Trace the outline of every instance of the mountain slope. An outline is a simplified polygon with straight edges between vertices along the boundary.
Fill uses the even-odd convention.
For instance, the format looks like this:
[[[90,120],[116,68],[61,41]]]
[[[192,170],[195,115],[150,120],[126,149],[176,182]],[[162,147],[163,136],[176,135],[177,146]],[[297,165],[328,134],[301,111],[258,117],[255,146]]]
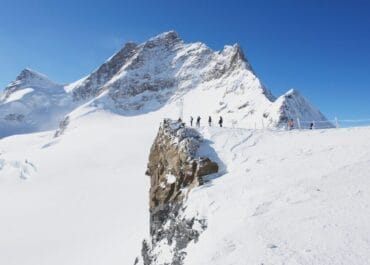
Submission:
[[[303,131],[255,131],[243,129],[201,127],[199,131],[205,140],[197,155],[222,160],[221,176],[194,190],[188,196],[186,215],[190,218],[197,216],[207,219],[207,229],[199,236],[199,241],[186,249],[185,264],[341,264],[368,264],[369,257],[367,236],[370,230],[367,220],[370,216],[368,206],[370,186],[367,176],[370,158],[369,147],[369,128]],[[10,265],[70,265],[133,264],[140,251],[141,241],[149,235],[149,180],[145,173],[149,151],[163,116],[178,114],[175,107],[166,106],[159,111],[133,117],[123,116],[97,108],[82,107],[74,111],[69,124],[63,135],[54,139],[54,132],[47,132],[13,136],[0,140],[0,235],[0,263]],[[167,246],[163,246],[162,255],[169,255]],[[209,143],[214,151],[210,152]]]
[[[189,254],[183,264],[301,264],[368,264],[370,260],[368,236],[370,232],[369,217],[370,182],[367,173],[370,167],[369,136],[370,128],[359,128],[330,130],[279,132],[260,132],[241,129],[227,129],[203,128],[202,133],[209,141],[227,167],[226,174],[212,181],[210,185],[198,188],[189,197],[187,205],[188,216],[199,215],[208,218],[208,227],[201,236],[198,242],[187,250]]]
[[[65,91],[62,85],[58,85],[51,81],[46,76],[29,69],[25,69],[20,73],[18,77],[5,88],[0,99],[0,137],[2,137],[14,134],[25,133],[46,130],[54,129],[65,114],[72,110],[74,106],[72,99]]]
[[[90,98],[104,94],[91,104],[103,106],[122,115],[136,115],[157,110],[167,104],[176,101],[183,105],[183,110],[179,110],[187,120],[190,116],[215,117],[222,115],[227,123],[249,128],[274,127],[284,127],[287,119],[294,119],[326,121],[325,117],[305,99],[296,92],[285,95],[283,100],[275,98],[263,85],[254,72],[241,49],[238,45],[224,47],[223,51],[215,52],[202,43],[185,43],[176,32],[170,31],[159,35],[139,45],[129,43],[120,52],[113,56],[97,70],[87,77],[67,87],[72,91],[75,99]],[[109,65],[109,71],[104,70]],[[300,104],[291,104],[298,101]]]

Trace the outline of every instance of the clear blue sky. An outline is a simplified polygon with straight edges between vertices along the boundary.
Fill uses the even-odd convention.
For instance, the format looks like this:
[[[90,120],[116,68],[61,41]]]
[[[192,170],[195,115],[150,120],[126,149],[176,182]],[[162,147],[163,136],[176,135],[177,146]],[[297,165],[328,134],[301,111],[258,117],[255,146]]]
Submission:
[[[173,29],[187,42],[200,41],[217,50],[228,44],[239,43],[244,50],[248,59],[263,82],[275,95],[279,95],[291,88],[298,89],[330,118],[337,116],[341,118],[370,118],[370,1],[364,0],[320,0],[301,0],[241,1],[147,0],[118,1],[108,0],[103,1],[39,0],[0,0],[0,87],[5,87],[23,68],[28,67],[44,73],[57,82],[67,83],[78,79],[95,69],[127,41],[141,42],[159,33]]]

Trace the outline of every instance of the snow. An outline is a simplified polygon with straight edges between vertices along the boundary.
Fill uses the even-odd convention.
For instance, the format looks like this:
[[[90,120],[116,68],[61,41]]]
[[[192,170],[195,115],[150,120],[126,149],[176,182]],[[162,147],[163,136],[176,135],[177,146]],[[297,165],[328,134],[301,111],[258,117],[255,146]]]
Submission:
[[[189,216],[199,213],[208,219],[208,227],[201,236],[199,242],[189,247],[185,264],[347,264],[369,264],[370,209],[370,181],[369,177],[370,161],[370,128],[304,131],[254,131],[242,129],[228,129],[204,128],[202,132],[226,166],[225,174],[192,192],[189,196],[187,212]]]
[[[172,184],[176,182],[176,177],[170,174],[169,173],[166,177],[167,184]]]
[[[70,95],[65,92],[62,86],[51,81],[45,76],[39,73],[29,69],[24,69],[19,75],[16,80],[11,83],[7,86],[2,94],[0,101],[0,137],[3,137],[16,134],[35,132],[52,129],[56,128],[62,118],[70,111],[77,106]]]
[[[370,195],[370,128],[356,128],[321,130],[252,130],[251,128],[281,127],[279,123],[284,118],[296,117],[304,121],[318,120],[326,122],[325,117],[294,89],[276,99],[261,83],[244,57],[238,45],[226,46],[222,52],[214,52],[202,43],[186,44],[170,31],[137,46],[126,46],[127,50],[132,56],[119,52],[90,75],[67,86],[55,84],[42,74],[26,68],[5,90],[0,101],[0,137],[0,153],[0,264],[13,265],[70,265],[133,264],[140,251],[142,240],[149,237],[149,179],[145,173],[150,148],[163,118],[182,119],[187,123],[191,116],[201,116],[201,126],[198,130],[204,140],[198,152],[219,164],[220,172],[206,178],[206,184],[189,192],[185,215],[190,217],[198,216],[207,220],[208,227],[200,236],[199,241],[188,246],[185,265],[220,264],[370,264],[370,211],[369,207]],[[165,262],[171,258],[174,246],[162,245],[158,261]],[[77,102],[73,100],[73,92],[92,92],[101,90],[93,96]],[[55,129],[67,115],[68,121],[62,135],[55,138]],[[224,128],[215,127],[220,115],[224,118]],[[214,127],[205,126],[208,116],[212,116]],[[169,174],[166,182],[170,184],[176,180]]]
[[[5,164],[0,171],[0,264],[15,265],[36,265],[59,264],[68,265],[133,264],[135,258],[139,253],[142,240],[149,235],[149,211],[148,201],[149,179],[145,174],[148,152],[157,131],[157,126],[152,126],[157,117],[143,117],[127,118],[98,110],[89,115],[82,113],[72,121],[64,134],[57,139],[53,139],[54,131],[13,136],[0,140],[1,164]],[[26,166],[29,171],[27,179],[21,178],[21,168]],[[31,166],[27,166],[25,161],[32,163],[37,170],[33,170]],[[14,167],[15,161],[19,161],[18,167]]]
[[[88,77],[89,76],[86,76],[78,80],[64,86],[65,91],[68,93],[72,92],[75,87],[77,87],[83,84],[84,82]]]
[[[35,90],[31,88],[24,88],[26,89],[19,90],[11,94],[4,102],[4,103],[8,103],[14,101],[19,100],[24,96],[29,93],[33,92]]]
[[[288,131],[250,130],[238,128],[201,127],[199,130],[205,140],[199,152],[220,163],[220,174],[210,177],[211,181],[191,192],[188,198],[186,215],[207,218],[208,227],[201,235],[198,243],[188,246],[186,264],[368,264],[370,257],[368,236],[370,231],[369,219],[370,183],[368,177],[370,166],[370,128],[362,128],[302,131]],[[177,117],[176,103],[169,105],[159,111],[137,116],[121,116],[103,108],[95,107],[88,103],[70,114],[71,121],[63,135],[53,139],[54,131],[13,136],[0,140],[1,163],[0,180],[0,264],[15,265],[35,265],[52,264],[69,265],[132,264],[140,250],[142,239],[148,238],[149,220],[148,200],[149,178],[144,174],[151,144],[155,137],[160,122],[164,116]],[[167,260],[171,254],[171,246],[163,246],[159,259]]]

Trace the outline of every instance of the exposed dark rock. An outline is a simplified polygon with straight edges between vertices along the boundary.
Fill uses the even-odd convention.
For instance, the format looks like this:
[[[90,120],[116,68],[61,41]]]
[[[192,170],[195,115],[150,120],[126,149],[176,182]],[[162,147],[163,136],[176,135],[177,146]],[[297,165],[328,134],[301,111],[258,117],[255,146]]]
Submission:
[[[4,118],[5,120],[10,121],[15,121],[20,122],[26,117],[22,114],[11,113],[11,114],[6,115]]]
[[[69,124],[70,123],[70,119],[69,116],[66,116],[59,124],[59,126],[58,131],[57,129],[54,135],[55,138],[58,137],[63,134],[65,130]]]
[[[123,48],[110,59],[102,65],[86,79],[83,82],[80,86],[73,90],[73,100],[83,100],[97,95],[101,89],[104,84],[113,77],[130,58],[134,55],[137,44],[131,42],[127,42]]]
[[[169,120],[165,120],[160,128],[150,152],[147,173],[151,178],[150,199],[150,209],[153,209],[164,204],[171,202],[181,202],[186,195],[183,188],[191,188],[197,186],[202,183],[202,176],[218,172],[218,165],[207,158],[196,158],[196,152],[200,145],[202,138],[198,132],[194,129],[185,127],[182,123],[176,122]]]
[[[218,172],[218,164],[205,157],[197,157],[197,151],[202,141],[200,134],[194,129],[185,127],[183,123],[165,119],[161,125],[159,131],[150,151],[148,167],[146,174],[151,177],[150,200],[150,232],[151,238],[150,242],[143,240],[141,258],[134,264],[152,265],[156,264],[167,265],[181,265],[186,255],[185,249],[191,241],[197,242],[201,232],[205,230],[207,225],[205,220],[196,216],[190,217],[183,215],[185,207],[184,203],[189,190],[203,183],[202,176],[208,175]],[[161,252],[160,249],[164,245],[171,249],[171,258],[164,263],[158,263],[157,261]]]

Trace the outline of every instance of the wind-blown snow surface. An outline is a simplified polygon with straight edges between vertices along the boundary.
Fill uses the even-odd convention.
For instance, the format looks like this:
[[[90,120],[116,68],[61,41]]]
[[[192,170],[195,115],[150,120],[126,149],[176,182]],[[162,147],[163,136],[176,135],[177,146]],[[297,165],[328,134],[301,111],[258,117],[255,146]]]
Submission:
[[[187,215],[197,212],[207,218],[208,228],[200,237],[199,243],[189,246],[186,264],[369,264],[369,253],[370,215],[368,206],[370,190],[369,172],[370,166],[370,128],[306,131],[254,131],[243,129],[221,128],[200,128],[202,134],[214,150],[204,145],[200,152],[222,160],[222,175],[191,193],[189,198]],[[54,131],[13,136],[0,140],[0,264],[15,265],[71,265],[132,264],[136,256],[140,254],[141,240],[148,237],[148,211],[149,179],[144,174],[150,148],[161,120],[164,116],[177,117],[176,107],[168,106],[160,111],[133,117],[121,116],[88,104],[70,114],[71,120],[61,137],[53,138]]]
[[[72,121],[63,135],[53,139],[54,132],[48,132],[13,136],[0,140],[0,264],[15,265],[71,265],[132,264],[140,248],[142,239],[148,235],[149,219],[148,204],[149,178],[144,175],[148,152],[157,131],[150,116],[144,117],[128,118],[97,111],[93,115],[83,116]]]
[[[198,189],[189,196],[187,213],[190,217],[195,211],[203,214],[208,220],[208,228],[201,236],[199,242],[188,248],[188,256],[185,261],[186,265],[200,264],[241,264],[327,264],[370,264],[370,128],[359,128],[332,130],[277,132],[279,131],[250,131],[242,129],[226,129],[204,128],[202,132],[225,164],[225,175]],[[207,148],[201,152],[208,153]]]

